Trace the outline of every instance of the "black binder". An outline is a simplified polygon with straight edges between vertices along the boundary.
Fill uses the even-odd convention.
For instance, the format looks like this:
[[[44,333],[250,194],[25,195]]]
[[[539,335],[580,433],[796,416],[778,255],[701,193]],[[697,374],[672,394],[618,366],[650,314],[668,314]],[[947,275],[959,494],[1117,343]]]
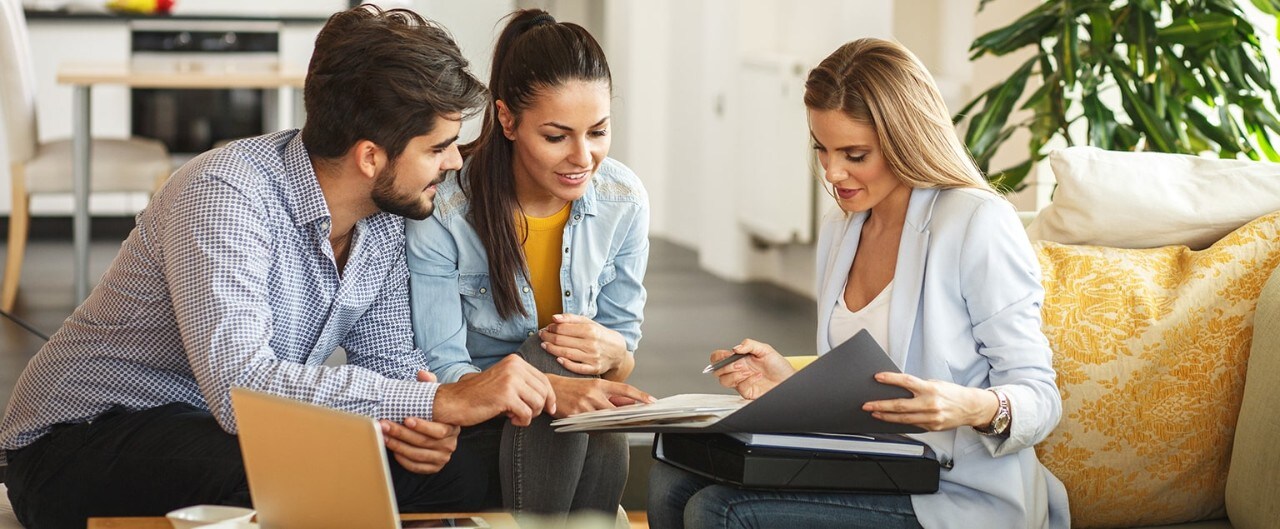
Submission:
[[[902,456],[874,455],[846,452],[750,446],[724,434],[659,433],[654,435],[653,458],[719,482],[745,488],[897,494],[923,494],[937,492],[941,467],[931,450],[927,448],[922,456]]]
[[[686,432],[779,432],[783,433],[812,432],[864,434],[917,433],[925,430],[914,425],[881,421],[862,408],[865,402],[913,397],[910,390],[877,382],[874,377],[879,372],[901,372],[867,331],[863,330],[758,398],[721,418],[708,422],[705,412],[692,412],[685,416],[654,421],[647,419],[612,422],[600,419],[643,408],[644,404],[584,413],[552,422],[557,431],[595,431]]]

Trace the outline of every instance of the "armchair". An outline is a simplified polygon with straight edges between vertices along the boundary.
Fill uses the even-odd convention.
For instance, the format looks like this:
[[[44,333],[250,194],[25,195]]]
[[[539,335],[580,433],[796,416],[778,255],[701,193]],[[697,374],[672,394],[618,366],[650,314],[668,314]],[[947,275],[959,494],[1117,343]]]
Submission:
[[[6,263],[0,289],[0,309],[10,311],[15,303],[28,232],[30,196],[39,193],[68,193],[72,191],[71,142],[64,140],[43,143],[39,141],[36,117],[36,83],[25,18],[19,0],[0,0],[0,107],[11,165],[12,203],[9,227]],[[151,192],[168,176],[170,165],[166,148],[157,140],[133,138],[129,139],[93,139],[91,146],[92,152],[91,165],[93,173],[92,192]]]

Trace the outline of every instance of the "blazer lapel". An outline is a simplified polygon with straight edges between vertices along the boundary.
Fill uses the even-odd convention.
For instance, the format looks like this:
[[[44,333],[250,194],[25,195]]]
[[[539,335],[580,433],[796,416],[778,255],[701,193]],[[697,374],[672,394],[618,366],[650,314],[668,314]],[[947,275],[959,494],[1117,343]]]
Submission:
[[[890,300],[889,343],[887,349],[889,355],[901,369],[905,367],[919,309],[922,300],[921,296],[930,236],[928,226],[938,189],[913,189],[900,241],[894,277],[894,286]]]
[[[861,228],[867,217],[866,211],[851,215],[844,223],[843,233],[839,235],[832,250],[829,255],[821,290],[818,294],[819,329],[821,330],[821,339],[826,346],[820,347],[818,353],[823,354],[834,347],[829,338],[829,328],[833,307],[844,288],[860,239]]]

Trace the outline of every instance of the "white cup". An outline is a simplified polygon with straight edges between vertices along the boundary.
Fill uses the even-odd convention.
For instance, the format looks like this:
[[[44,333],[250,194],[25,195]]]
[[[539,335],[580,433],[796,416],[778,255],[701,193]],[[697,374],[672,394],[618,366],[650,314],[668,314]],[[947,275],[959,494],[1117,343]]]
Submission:
[[[259,529],[260,527],[258,523],[239,520],[233,520],[229,521],[224,521],[209,525],[203,525],[198,527],[197,529]]]
[[[238,507],[211,505],[197,505],[169,512],[165,515],[174,529],[191,529],[221,522],[249,522],[255,514],[255,510]]]

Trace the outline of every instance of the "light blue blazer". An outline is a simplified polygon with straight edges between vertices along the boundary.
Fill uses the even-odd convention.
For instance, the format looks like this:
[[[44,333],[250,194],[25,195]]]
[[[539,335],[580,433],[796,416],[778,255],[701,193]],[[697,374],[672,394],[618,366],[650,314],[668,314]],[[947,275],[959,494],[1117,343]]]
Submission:
[[[969,427],[920,436],[955,466],[942,472],[940,488],[937,494],[911,496],[920,524],[926,528],[1069,528],[1066,488],[1037,459],[1032,446],[1050,434],[1061,416],[1061,399],[1056,386],[1049,345],[1042,332],[1040,309],[1044,297],[1037,260],[1011,204],[992,193],[969,189],[913,189],[899,246],[891,303],[887,350],[907,374],[974,387],[1002,389],[1012,404],[1012,425],[1008,439],[982,436]],[[830,351],[829,329],[832,313],[854,260],[866,212],[846,215],[837,210],[824,219],[820,232],[817,257],[818,303],[817,351]]]

